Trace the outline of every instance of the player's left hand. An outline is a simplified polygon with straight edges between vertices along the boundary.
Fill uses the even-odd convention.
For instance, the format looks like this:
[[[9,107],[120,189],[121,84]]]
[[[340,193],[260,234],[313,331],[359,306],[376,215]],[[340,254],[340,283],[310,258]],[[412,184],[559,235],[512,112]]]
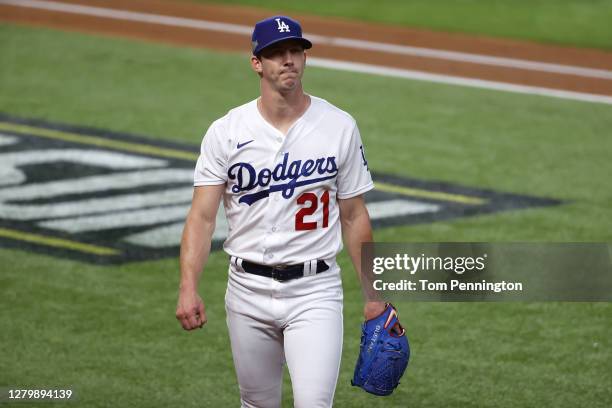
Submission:
[[[386,309],[387,303],[385,302],[370,301],[365,303],[364,310],[364,316],[366,321],[379,317]],[[398,325],[392,329],[397,335],[401,334],[401,329]]]
[[[365,303],[364,310],[364,316],[366,321],[377,317],[385,311],[386,307],[386,303],[384,302],[373,301],[369,301]]]
[[[362,326],[362,332],[359,355],[351,384],[362,388],[366,391],[375,395],[390,395],[396,387],[408,364],[410,353],[410,349],[407,336],[399,321],[397,310],[390,304],[385,304],[385,312],[367,321]],[[375,310],[380,306],[380,302],[367,302],[371,305],[366,304],[366,309]]]

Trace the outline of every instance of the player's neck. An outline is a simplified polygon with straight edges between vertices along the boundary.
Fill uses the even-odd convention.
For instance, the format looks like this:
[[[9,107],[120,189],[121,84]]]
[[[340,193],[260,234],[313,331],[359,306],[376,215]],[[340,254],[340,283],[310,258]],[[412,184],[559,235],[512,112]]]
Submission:
[[[310,97],[304,93],[301,87],[292,92],[285,94],[277,92],[262,90],[257,106],[264,119],[285,135],[295,121],[301,117],[310,105]]]

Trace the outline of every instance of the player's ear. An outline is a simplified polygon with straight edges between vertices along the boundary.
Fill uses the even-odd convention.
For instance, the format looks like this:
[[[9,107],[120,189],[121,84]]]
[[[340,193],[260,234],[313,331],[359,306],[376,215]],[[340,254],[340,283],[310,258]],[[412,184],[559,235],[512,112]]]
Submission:
[[[254,71],[260,75],[261,75],[263,70],[262,63],[261,59],[257,56],[252,55],[250,60],[251,66]]]

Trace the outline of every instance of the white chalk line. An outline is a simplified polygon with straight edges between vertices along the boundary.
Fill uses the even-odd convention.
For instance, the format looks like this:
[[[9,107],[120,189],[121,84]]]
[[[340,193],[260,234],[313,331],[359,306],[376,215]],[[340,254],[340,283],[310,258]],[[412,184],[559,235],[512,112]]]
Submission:
[[[319,58],[310,57],[307,65],[325,68],[370,74],[414,80],[479,88],[525,94],[545,96],[579,101],[612,104],[612,97],[608,96],[531,86],[514,84],[492,81],[470,78],[457,77],[389,67]]]
[[[312,34],[306,35],[315,42],[342,47],[407,55],[506,67],[612,80],[612,71],[499,57],[423,48]],[[502,82],[474,79],[381,66],[328,59],[310,58],[310,64],[320,67],[341,70],[432,82],[552,97],[599,103],[612,104],[612,97],[601,95],[552,89],[548,88],[510,84]],[[145,13],[40,0],[0,0],[1,4],[107,18],[228,33],[244,35],[250,35],[253,29],[249,26]]]

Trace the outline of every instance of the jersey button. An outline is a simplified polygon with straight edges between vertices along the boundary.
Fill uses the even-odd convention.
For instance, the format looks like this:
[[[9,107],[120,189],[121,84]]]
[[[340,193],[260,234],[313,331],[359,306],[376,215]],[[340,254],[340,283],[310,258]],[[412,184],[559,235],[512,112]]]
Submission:
[[[272,229],[272,232],[276,232],[277,228],[276,227],[272,227],[271,231]]]
[[[280,137],[278,137],[277,140],[278,142],[282,142],[282,138]]]

